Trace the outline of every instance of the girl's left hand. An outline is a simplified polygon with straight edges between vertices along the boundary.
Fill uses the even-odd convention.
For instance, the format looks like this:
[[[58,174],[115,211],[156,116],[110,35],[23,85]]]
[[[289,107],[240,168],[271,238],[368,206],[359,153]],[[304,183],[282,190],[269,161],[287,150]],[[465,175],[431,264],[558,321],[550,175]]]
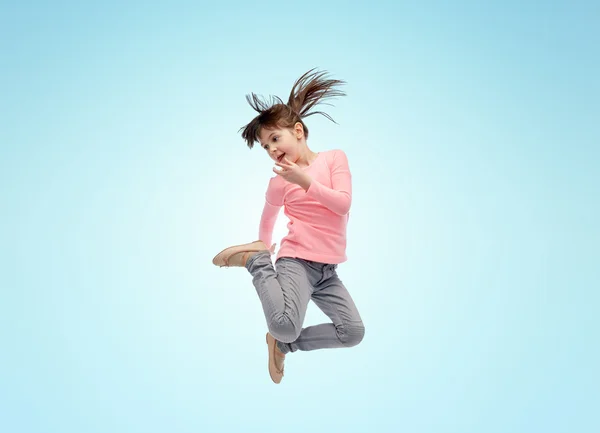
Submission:
[[[296,184],[302,187],[306,190],[310,185],[311,178],[296,164],[290,161],[285,157],[282,163],[275,162],[275,165],[281,167],[281,170],[277,170],[273,167],[273,171],[278,175],[282,177],[289,182]]]

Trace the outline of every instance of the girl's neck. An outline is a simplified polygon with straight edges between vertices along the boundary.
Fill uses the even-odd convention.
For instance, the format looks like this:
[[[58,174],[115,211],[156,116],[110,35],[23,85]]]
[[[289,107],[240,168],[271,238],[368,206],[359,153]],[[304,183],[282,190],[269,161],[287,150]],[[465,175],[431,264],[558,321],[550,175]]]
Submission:
[[[299,153],[300,155],[299,159],[296,162],[297,165],[301,167],[306,167],[310,165],[317,158],[318,154],[310,150],[306,144],[305,144],[301,148]]]

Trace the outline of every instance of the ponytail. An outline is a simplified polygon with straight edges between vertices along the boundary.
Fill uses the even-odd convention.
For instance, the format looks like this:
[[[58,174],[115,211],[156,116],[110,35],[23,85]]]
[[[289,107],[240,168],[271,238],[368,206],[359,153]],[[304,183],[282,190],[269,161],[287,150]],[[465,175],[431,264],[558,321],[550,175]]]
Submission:
[[[287,105],[301,118],[305,118],[314,114],[322,114],[330,120],[336,123],[328,114],[321,111],[309,112],[313,107],[321,102],[322,100],[346,95],[335,87],[346,83],[340,80],[325,79],[327,72],[316,72],[312,69],[298,79],[291,90]]]

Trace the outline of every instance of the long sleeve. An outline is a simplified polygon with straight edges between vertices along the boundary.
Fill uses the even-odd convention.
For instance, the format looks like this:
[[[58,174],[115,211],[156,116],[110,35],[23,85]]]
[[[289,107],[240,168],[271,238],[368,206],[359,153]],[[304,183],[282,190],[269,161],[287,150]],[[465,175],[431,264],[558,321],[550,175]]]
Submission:
[[[280,210],[281,206],[272,205],[266,200],[261,217],[259,228],[259,239],[261,240],[269,247],[271,246],[273,230]]]
[[[348,163],[347,157],[343,151],[338,150],[334,153],[331,168],[331,176],[332,188],[329,188],[313,179],[310,186],[307,191],[306,194],[319,202],[333,212],[339,215],[346,215],[350,210],[352,198],[352,189],[351,174]]]
[[[280,210],[283,205],[283,193],[280,187],[277,183],[277,177],[270,179],[265,196],[265,202],[259,226],[259,239],[261,240],[269,247],[271,247],[273,230]]]

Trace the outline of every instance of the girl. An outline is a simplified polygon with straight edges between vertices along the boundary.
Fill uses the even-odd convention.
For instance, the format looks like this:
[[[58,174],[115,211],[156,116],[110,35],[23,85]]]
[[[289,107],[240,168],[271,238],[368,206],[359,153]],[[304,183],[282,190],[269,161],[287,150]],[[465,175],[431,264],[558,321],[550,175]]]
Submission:
[[[254,93],[246,98],[259,115],[243,128],[242,136],[250,149],[258,141],[278,168],[273,168],[276,175],[269,180],[259,230],[259,241],[227,248],[214,257],[213,264],[222,267],[245,267],[253,277],[253,283],[262,304],[269,331],[266,336],[269,355],[269,373],[274,383],[280,383],[284,373],[284,355],[290,352],[355,346],[364,338],[364,325],[352,299],[336,272],[338,264],[346,261],[346,230],[352,198],[351,175],[345,153],[339,149],[315,153],[307,147],[308,129],[302,119],[313,114],[321,114],[333,121],[330,116],[322,112],[309,112],[313,107],[324,99],[346,95],[335,88],[344,81],[325,79],[325,72],[318,73],[311,69],[295,82],[286,105],[278,96],[270,106],[259,100]],[[274,266],[271,259],[275,246],[267,247],[271,243],[273,229],[281,206],[289,220],[288,235],[283,238]],[[333,322],[302,328],[308,304],[311,299]]]

